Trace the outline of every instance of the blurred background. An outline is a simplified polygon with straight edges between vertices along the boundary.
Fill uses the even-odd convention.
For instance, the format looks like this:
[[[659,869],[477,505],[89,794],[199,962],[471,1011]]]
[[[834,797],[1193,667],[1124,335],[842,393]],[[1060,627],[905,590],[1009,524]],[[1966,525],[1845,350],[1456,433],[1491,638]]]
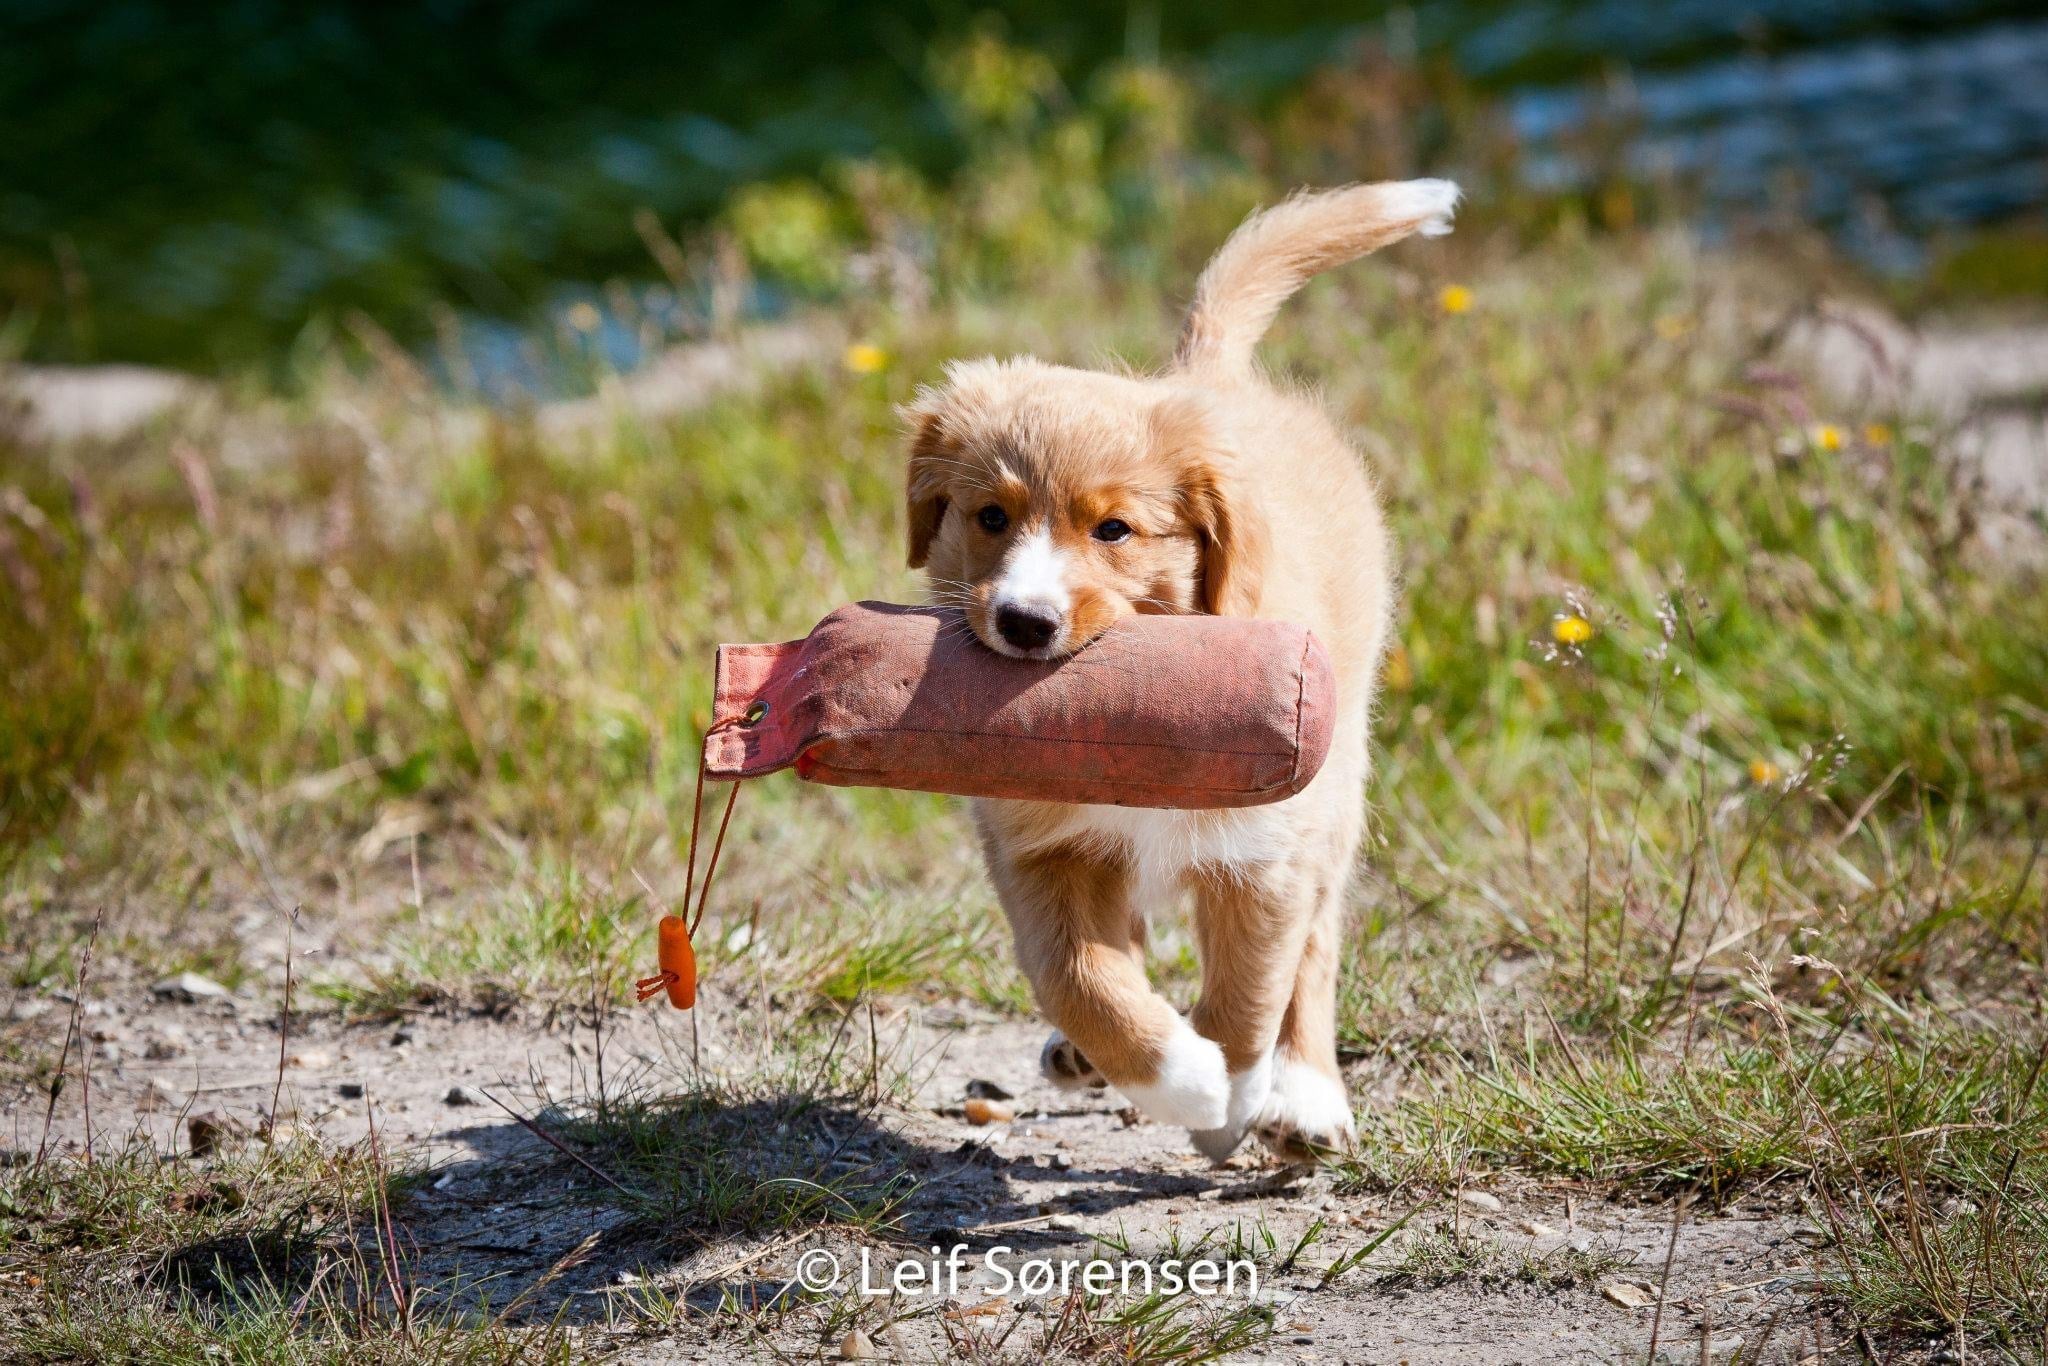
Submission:
[[[184,6],[158,0],[8,0],[0,20],[0,353],[63,362],[141,361],[187,369],[283,368],[310,346],[375,332],[494,394],[560,391],[579,382],[540,319],[572,315],[585,323],[573,353],[631,366],[651,344],[703,329],[717,306],[763,316],[859,286],[860,253],[928,269],[948,234],[931,202],[974,164],[1047,141],[1104,225],[1139,239],[1161,178],[1198,187],[1257,169],[1282,180],[1340,180],[1421,170],[1461,174],[1480,213],[1538,232],[1563,213],[1616,229],[1680,211],[1712,235],[1809,225],[1836,241],[1848,261],[1897,291],[1973,295],[2048,291],[2048,19],[2026,0],[1578,0],[1126,5],[924,3],[908,6],[775,3],[737,20],[729,6],[439,0],[405,7],[274,0]],[[721,254],[737,293],[716,299]]]

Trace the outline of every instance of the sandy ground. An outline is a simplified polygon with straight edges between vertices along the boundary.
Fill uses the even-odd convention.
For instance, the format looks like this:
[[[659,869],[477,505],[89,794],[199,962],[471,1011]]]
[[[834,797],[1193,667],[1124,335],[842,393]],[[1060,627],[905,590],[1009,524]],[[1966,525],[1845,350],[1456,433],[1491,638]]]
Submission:
[[[1658,1341],[1677,1361],[1755,1353],[1769,1331],[1768,1359],[1796,1360],[1839,1344],[1837,1328],[1807,1308],[1813,1258],[1801,1219],[1774,1205],[1686,1217],[1672,1246],[1673,1206],[1617,1205],[1571,1185],[1516,1181],[1469,1192],[1340,1193],[1330,1175],[1244,1153],[1220,1170],[1193,1155],[1181,1132],[1151,1124],[1110,1093],[1058,1093],[1036,1075],[1042,1027],[948,1007],[901,1009],[874,1023],[880,1052],[909,1078],[911,1101],[824,1109],[807,1164],[826,1158],[906,1171],[920,1182],[900,1220],[908,1246],[874,1242],[870,1264],[885,1269],[927,1247],[966,1243],[970,1277],[985,1250],[1005,1245],[1012,1268],[1031,1257],[1074,1258],[1104,1234],[1156,1255],[1167,1242],[1270,1230],[1283,1249],[1318,1220],[1326,1231],[1292,1270],[1262,1267],[1256,1299],[1271,1311],[1272,1334],[1240,1355],[1250,1359],[1429,1363],[1645,1360],[1667,1250],[1673,1248]],[[401,1211],[421,1286],[490,1283],[490,1300],[502,1305],[569,1257],[573,1264],[534,1298],[537,1314],[584,1324],[584,1345],[637,1360],[716,1360],[770,1353],[836,1357],[842,1336],[817,1313],[765,1316],[759,1330],[709,1312],[727,1293],[757,1304],[784,1294],[803,1254],[823,1246],[855,1268],[861,1248],[842,1239],[764,1234],[692,1247],[602,1197],[597,1179],[486,1098],[555,1126],[550,1104],[592,1094],[599,1051],[592,1029],[565,1019],[422,1013],[394,1022],[349,1025],[330,1013],[294,1020],[278,1111],[333,1143],[362,1139],[374,1121],[380,1143],[428,1163],[432,1177]],[[92,1132],[100,1148],[138,1132],[161,1153],[189,1163],[188,1116],[213,1111],[254,1130],[265,1121],[281,1072],[275,992],[178,1003],[132,989],[88,1003],[81,1021],[93,1039]],[[884,1358],[945,1360],[949,1333],[1009,1338],[1013,1356],[1049,1325],[1058,1300],[1017,1291],[992,1305],[969,1279],[951,1296],[904,1296],[893,1315],[876,1300],[864,1320]],[[649,1006],[615,1018],[602,1040],[609,1087],[680,1087],[692,1068],[688,1016]],[[1499,1246],[1492,1268],[1436,1287],[1388,1275],[1409,1237],[1446,1224]],[[606,1327],[608,1299],[652,1287],[683,1296],[698,1312],[661,1331],[620,1334]],[[701,1066],[715,1072],[747,1050],[750,1025],[711,1002],[699,1024]],[[23,997],[12,1004],[17,1041],[54,1052],[71,1009],[60,997]],[[0,1141],[31,1153],[41,1137],[44,1095],[23,1085],[0,1105]],[[1561,1269],[1575,1248],[1611,1262],[1591,1278],[1556,1287],[1513,1275],[1529,1256]],[[970,1125],[961,1106],[974,1079],[1014,1092],[1010,1123]],[[1321,1270],[1414,1209],[1414,1217],[1373,1259],[1321,1286]],[[73,1079],[57,1115],[54,1141],[76,1153],[86,1137],[83,1091]],[[451,1104],[456,1086],[484,1094]]]

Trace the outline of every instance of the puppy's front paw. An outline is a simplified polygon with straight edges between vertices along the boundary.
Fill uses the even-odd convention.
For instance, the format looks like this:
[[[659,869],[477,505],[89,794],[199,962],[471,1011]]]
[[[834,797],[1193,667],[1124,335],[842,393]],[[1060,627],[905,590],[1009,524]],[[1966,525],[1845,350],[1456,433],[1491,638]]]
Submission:
[[[1254,1119],[1264,1108],[1270,1094],[1274,1060],[1270,1051],[1254,1067],[1230,1076],[1230,1091],[1224,1126],[1213,1129],[1191,1131],[1190,1137],[1199,1151],[1213,1162],[1223,1163],[1241,1143]]]
[[[1355,1143],[1356,1131],[1349,1101],[1341,1080],[1282,1054],[1277,1060],[1271,1087],[1253,1125],[1261,1140],[1280,1158],[1296,1162],[1311,1162],[1346,1151]]]
[[[1056,1087],[1065,1090],[1106,1088],[1108,1081],[1063,1033],[1055,1030],[1048,1038],[1041,1052],[1040,1069],[1043,1076]]]
[[[1149,1083],[1117,1083],[1118,1089],[1154,1120],[1195,1130],[1212,1130],[1227,1124],[1231,1085],[1220,1046],[1199,1034],[1182,1018],[1169,1039],[1155,1080]]]

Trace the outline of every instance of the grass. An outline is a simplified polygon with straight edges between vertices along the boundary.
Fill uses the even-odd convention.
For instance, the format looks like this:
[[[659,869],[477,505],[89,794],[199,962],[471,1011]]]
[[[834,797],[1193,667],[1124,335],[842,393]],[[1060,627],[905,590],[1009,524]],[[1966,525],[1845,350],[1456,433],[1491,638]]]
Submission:
[[[259,1155],[225,1158],[202,1171],[161,1157],[145,1144],[129,1146],[92,1162],[60,1160],[0,1172],[0,1280],[0,1336],[12,1361],[293,1361],[490,1362],[572,1359],[568,1343],[553,1327],[516,1331],[485,1305],[462,1311],[423,1304],[427,1289],[409,1283],[395,1231],[418,1172],[392,1163],[370,1143],[337,1150],[302,1141],[264,1148]]]
[[[1505,193],[1452,237],[1339,274],[1292,304],[1265,354],[1278,373],[1318,387],[1370,456],[1402,542],[1403,610],[1381,710],[1371,865],[1355,891],[1340,1026],[1368,1131],[1341,1188],[1452,1187],[1473,1171],[1515,1171],[1655,1195],[1783,1196],[1830,1231],[1829,1301],[1856,1324],[1989,1342],[2025,1358],[2045,1332],[2040,996],[2048,949],[2048,595],[2036,563],[1986,549],[1987,500],[1954,433],[1912,414],[1833,402],[1776,362],[1772,338],[1815,303],[1805,278],[1760,258],[1703,252],[1678,230],[1593,231],[1565,204],[1532,219]],[[840,601],[915,595],[900,555],[898,405],[956,355],[1023,349],[1074,362],[1163,360],[1189,273],[1245,204],[1336,164],[1342,131],[1300,107],[1242,125],[1240,162],[1167,156],[1185,108],[1167,99],[1142,122],[1049,106],[979,144],[956,180],[911,207],[862,200],[882,239],[901,227],[916,288],[856,290],[808,327],[880,350],[777,371],[677,417],[622,413],[579,434],[426,390],[402,367],[312,367],[294,391],[232,390],[220,407],[103,447],[1,447],[0,967],[19,1000],[65,985],[94,912],[107,911],[98,954],[115,984],[185,967],[274,986],[237,914],[300,912],[333,952],[300,976],[315,995],[360,1015],[443,1005],[582,1007],[619,1003],[647,960],[655,914],[678,901],[713,643],[795,636]],[[737,1086],[605,1101],[570,1137],[622,1181],[638,1218],[721,1236],[815,1229],[888,1236],[902,1190],[863,1120],[889,1087],[812,1064],[853,1010],[908,996],[1028,1010],[961,811],[943,799],[766,782],[742,794],[703,942],[708,992],[776,999],[797,1022],[781,1065]],[[292,1209],[338,1210],[344,1155],[269,1160],[233,1215],[171,1207],[189,1176],[133,1152],[6,1173],[9,1266],[46,1278],[23,1330],[42,1356],[91,1355],[114,1329],[328,1352],[510,1351],[497,1325],[408,1341],[380,1309],[376,1278],[337,1270],[333,1302],[282,1298],[260,1281],[206,1299],[138,1273],[168,1247],[271,1236]],[[1048,1327],[1031,1351],[1187,1357],[1244,1326],[1183,1338],[1173,1307],[1106,1305]],[[1160,927],[1166,986],[1190,990],[1186,933]],[[828,1172],[804,1156],[843,1140],[871,1150]],[[26,1086],[48,1081],[48,1059],[9,1053]],[[318,1231],[305,1255],[354,1266]],[[804,1139],[746,1150],[763,1125]],[[805,191],[858,197],[858,177]]]

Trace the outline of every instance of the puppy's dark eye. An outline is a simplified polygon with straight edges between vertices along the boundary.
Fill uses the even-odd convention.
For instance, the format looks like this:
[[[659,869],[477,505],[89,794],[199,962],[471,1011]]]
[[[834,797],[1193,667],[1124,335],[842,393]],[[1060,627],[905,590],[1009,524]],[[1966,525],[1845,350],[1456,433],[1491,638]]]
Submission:
[[[1127,539],[1133,534],[1132,529],[1123,521],[1116,519],[1107,519],[1098,525],[1092,532],[1093,537],[1099,541],[1112,544],[1121,542]]]
[[[1006,512],[998,505],[991,504],[982,508],[976,515],[976,519],[981,528],[990,533],[998,533],[1004,530],[1010,522]]]

